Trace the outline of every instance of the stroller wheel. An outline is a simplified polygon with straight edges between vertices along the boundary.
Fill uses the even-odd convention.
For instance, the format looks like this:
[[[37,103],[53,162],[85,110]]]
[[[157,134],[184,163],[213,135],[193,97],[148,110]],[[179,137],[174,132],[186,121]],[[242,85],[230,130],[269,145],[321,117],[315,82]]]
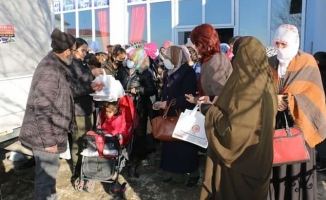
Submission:
[[[84,185],[83,190],[87,192],[92,192],[94,190],[95,186],[95,182],[93,181],[88,180],[84,182]]]
[[[79,178],[76,178],[74,182],[74,186],[75,190],[79,191],[83,191],[84,184],[84,180],[82,180],[78,177]]]

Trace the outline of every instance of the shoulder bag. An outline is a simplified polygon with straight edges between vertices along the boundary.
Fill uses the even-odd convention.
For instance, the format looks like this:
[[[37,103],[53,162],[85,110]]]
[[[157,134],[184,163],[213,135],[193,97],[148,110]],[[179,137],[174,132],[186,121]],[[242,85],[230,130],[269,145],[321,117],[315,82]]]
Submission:
[[[174,105],[176,100],[175,99],[171,100],[171,101],[168,106],[164,111],[164,112],[163,116],[158,116],[151,120],[152,130],[153,137],[159,140],[166,141],[174,141],[178,139],[173,138],[172,135],[177,123],[179,117],[179,113],[177,116],[169,117],[168,118],[167,114],[172,104],[173,105]]]

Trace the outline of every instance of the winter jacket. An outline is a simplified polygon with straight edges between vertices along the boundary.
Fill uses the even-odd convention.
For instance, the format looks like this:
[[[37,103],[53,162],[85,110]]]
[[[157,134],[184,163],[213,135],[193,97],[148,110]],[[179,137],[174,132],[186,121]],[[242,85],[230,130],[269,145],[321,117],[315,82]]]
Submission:
[[[67,69],[69,67],[62,61],[51,51],[40,62],[35,71],[33,76],[22,125],[19,137],[19,140],[23,145],[36,150],[43,151],[47,147],[51,147],[57,145],[59,154],[65,151],[67,147],[68,134],[76,131],[76,123],[74,117],[73,97],[71,91]]]
[[[87,116],[92,114],[95,109],[93,98],[89,94],[93,93],[95,91],[91,88],[91,84],[94,79],[94,77],[88,65],[87,64],[83,64],[81,60],[74,59],[72,65],[68,68],[70,76],[71,76],[71,86],[74,99],[75,111],[75,115],[78,116]]]

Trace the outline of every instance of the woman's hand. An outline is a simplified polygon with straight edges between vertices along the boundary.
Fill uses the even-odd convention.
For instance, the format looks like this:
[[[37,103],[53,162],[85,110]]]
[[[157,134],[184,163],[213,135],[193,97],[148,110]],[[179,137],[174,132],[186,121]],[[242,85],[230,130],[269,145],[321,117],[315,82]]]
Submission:
[[[137,94],[135,87],[134,89],[133,87],[130,91],[131,94]]]
[[[104,85],[104,83],[102,82],[93,82],[92,81],[91,86],[94,91],[101,91],[103,89]]]
[[[200,106],[201,103],[205,103],[212,104],[211,100],[210,102],[210,97],[208,96],[203,96],[199,97],[199,98],[197,102],[198,105]]]
[[[93,76],[97,77],[98,76],[104,73],[103,72],[104,69],[100,68],[95,68],[91,70]]]
[[[165,101],[161,102],[160,107],[160,109],[166,109],[167,107],[167,103],[168,102]]]
[[[288,107],[288,103],[283,99],[287,97],[287,95],[278,95],[278,111],[283,111],[287,109]]]
[[[195,102],[195,97],[191,94],[185,94],[185,97],[187,101],[193,104],[196,104],[198,102]]]

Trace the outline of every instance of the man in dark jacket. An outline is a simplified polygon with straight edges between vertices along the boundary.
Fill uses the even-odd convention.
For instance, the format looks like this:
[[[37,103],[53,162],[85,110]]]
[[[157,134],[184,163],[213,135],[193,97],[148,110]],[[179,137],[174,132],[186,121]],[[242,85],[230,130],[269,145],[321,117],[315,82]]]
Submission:
[[[59,168],[59,155],[66,151],[68,134],[75,132],[76,124],[74,117],[72,90],[67,73],[67,68],[71,65],[73,58],[73,52],[76,48],[75,39],[72,35],[62,32],[56,28],[51,35],[52,41],[51,46],[53,50],[46,55],[41,61],[37,67],[34,73],[31,85],[20,135],[19,139],[22,144],[33,151],[35,162],[35,199],[57,199],[56,190],[56,180]],[[92,88],[97,91],[103,87],[102,83],[93,83]]]

